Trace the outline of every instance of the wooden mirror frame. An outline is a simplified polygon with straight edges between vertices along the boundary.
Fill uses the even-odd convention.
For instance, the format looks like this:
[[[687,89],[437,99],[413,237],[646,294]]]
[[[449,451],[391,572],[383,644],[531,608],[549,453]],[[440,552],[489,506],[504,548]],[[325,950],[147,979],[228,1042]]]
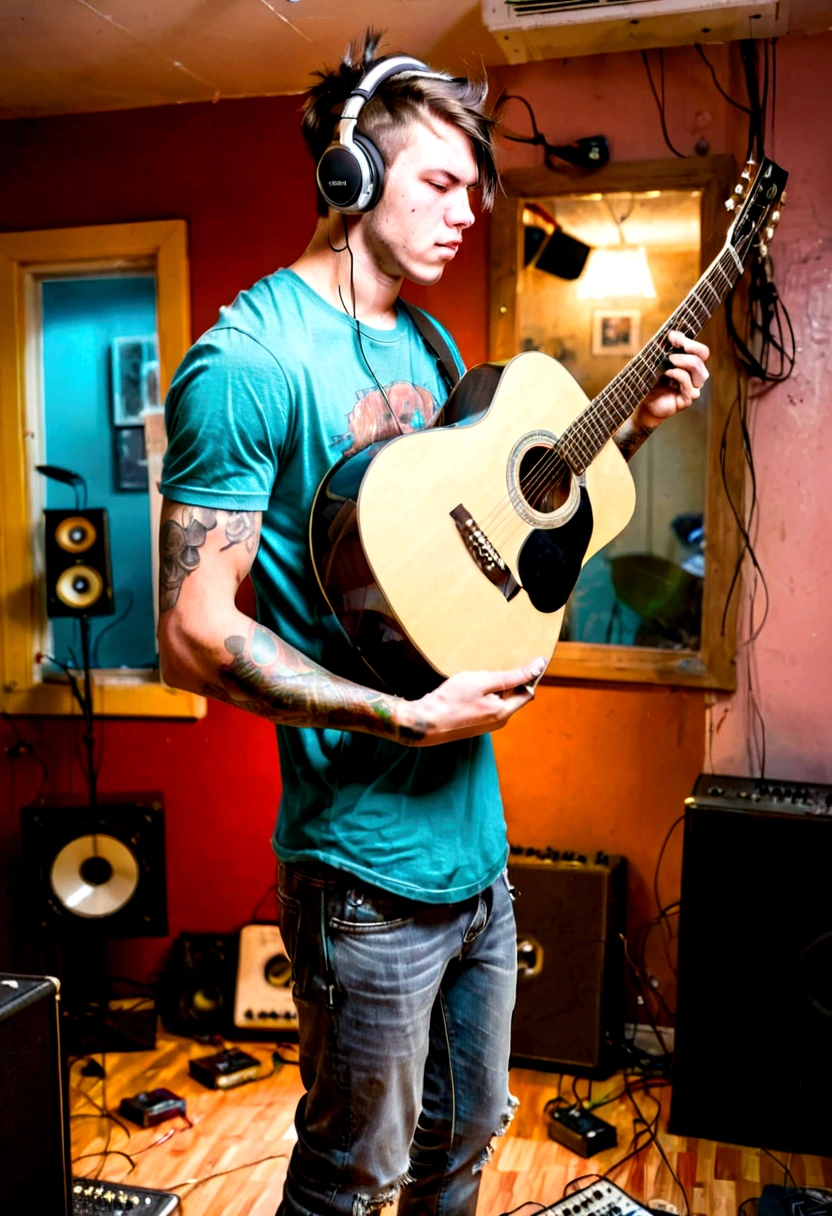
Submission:
[[[0,355],[0,443],[2,447],[2,486],[0,492],[3,526],[0,542],[0,709],[12,715],[79,715],[67,680],[44,680],[35,657],[44,636],[46,621],[43,588],[41,511],[46,498],[42,480],[34,470],[42,458],[42,353],[40,337],[40,282],[51,275],[154,271],[156,281],[161,393],[166,393],[172,375],[191,343],[189,273],[186,222],[182,220],[161,221],[0,234],[0,331],[6,336]],[[156,671],[95,669],[92,704],[97,715],[201,718],[206,712],[205,698],[165,686]],[[161,414],[147,430],[149,461],[160,461],[165,442]],[[150,493],[151,537],[157,536],[162,496]],[[155,542],[151,554],[154,577],[159,566]]]
[[[734,592],[723,629],[723,614],[740,551],[740,535],[723,483],[723,469],[733,502],[742,510],[744,470],[738,425],[729,425],[727,451],[721,456],[722,436],[736,396],[737,378],[723,312],[720,308],[703,331],[702,339],[710,348],[710,392],[705,520],[706,543],[701,642],[699,651],[561,641],[543,678],[656,683],[728,690],[736,688],[735,656],[738,588]],[[523,202],[565,195],[660,190],[701,190],[700,259],[703,271],[720,251],[729,225],[724,205],[738,179],[738,169],[732,155],[718,155],[683,159],[616,163],[583,177],[556,175],[544,167],[507,170],[502,176],[504,193],[498,195],[490,225],[490,359],[504,361],[520,351],[517,293],[518,276],[523,267]]]

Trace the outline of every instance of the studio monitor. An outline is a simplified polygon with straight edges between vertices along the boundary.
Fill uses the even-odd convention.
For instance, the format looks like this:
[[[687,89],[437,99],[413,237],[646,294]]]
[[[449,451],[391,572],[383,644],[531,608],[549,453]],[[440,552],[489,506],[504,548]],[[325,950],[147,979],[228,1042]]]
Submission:
[[[626,860],[600,853],[591,858],[572,852],[513,849],[508,868],[509,878],[518,893],[515,905],[517,925],[518,971],[517,998],[512,1027],[512,1064],[590,1076],[606,1076],[617,1066],[624,1033],[624,962],[620,935],[624,933],[626,901]]]
[[[824,1156],[832,1156],[832,1127],[828,1107],[832,1081],[832,787],[793,782],[708,775],[699,779],[686,811],[679,928],[678,1003],[670,1129],[676,1135]]]
[[[45,566],[47,614],[50,618],[108,615],[114,613],[114,606],[107,511],[101,507],[78,510],[45,509]]]
[[[24,877],[29,920],[43,935],[62,939],[161,936],[167,933],[164,817],[161,794],[115,795],[94,807],[55,797],[21,809]]]

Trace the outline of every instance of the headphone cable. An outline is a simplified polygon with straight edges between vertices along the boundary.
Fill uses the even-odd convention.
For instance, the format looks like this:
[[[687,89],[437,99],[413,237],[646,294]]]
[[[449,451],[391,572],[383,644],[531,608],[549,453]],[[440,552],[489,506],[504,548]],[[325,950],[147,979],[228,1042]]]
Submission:
[[[344,235],[344,245],[340,247],[334,246],[328,233],[327,238],[329,246],[336,253],[347,251],[349,256],[350,264],[350,291],[352,312],[348,309],[339,284],[338,289],[338,296],[345,313],[354,320],[358,342],[362,358],[376,386],[380,392],[387,407],[389,413],[395,423],[400,435],[404,436],[405,432],[399,419],[392,407],[387,394],[375,373],[370,363],[364,348],[360,322],[357,317],[357,310],[354,277],[354,256],[349,241],[346,216],[342,213],[342,220]]]

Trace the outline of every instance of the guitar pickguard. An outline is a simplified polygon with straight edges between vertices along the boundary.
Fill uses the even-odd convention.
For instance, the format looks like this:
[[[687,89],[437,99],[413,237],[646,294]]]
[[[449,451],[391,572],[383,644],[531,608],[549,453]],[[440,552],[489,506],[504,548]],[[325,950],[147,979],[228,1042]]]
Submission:
[[[580,504],[568,522],[559,528],[536,529],[530,533],[519,552],[517,576],[535,609],[543,613],[553,613],[564,606],[577,581],[593,530],[593,510],[586,487],[582,485],[580,489]]]

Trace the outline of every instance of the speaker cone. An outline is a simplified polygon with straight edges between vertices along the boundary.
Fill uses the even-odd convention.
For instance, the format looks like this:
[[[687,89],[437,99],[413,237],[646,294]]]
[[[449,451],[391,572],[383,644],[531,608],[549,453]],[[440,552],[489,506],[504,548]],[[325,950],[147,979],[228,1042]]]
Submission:
[[[66,518],[59,523],[55,531],[55,539],[59,547],[68,552],[76,554],[84,552],[93,546],[97,537],[97,531],[91,520],[83,516],[72,516]]]
[[[58,578],[55,587],[56,594],[62,603],[74,609],[83,609],[93,606],[100,598],[104,589],[104,582],[101,573],[89,566],[79,564],[70,567],[63,571]]]
[[[139,879],[139,868],[135,855],[120,841],[112,836],[100,834],[79,836],[68,843],[55,855],[50,874],[50,883],[55,896],[67,910],[80,917],[91,918],[111,916],[125,906],[135,893]]]

